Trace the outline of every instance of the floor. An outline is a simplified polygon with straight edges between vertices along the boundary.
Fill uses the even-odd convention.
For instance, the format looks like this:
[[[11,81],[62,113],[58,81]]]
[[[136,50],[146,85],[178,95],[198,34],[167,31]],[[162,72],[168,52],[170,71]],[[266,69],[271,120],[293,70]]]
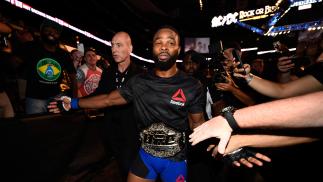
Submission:
[[[83,171],[83,172],[76,175],[68,175],[63,178],[60,182],[122,182],[121,177],[119,173],[117,164],[115,160],[112,160],[111,162],[106,165],[101,169],[96,169],[92,171]]]

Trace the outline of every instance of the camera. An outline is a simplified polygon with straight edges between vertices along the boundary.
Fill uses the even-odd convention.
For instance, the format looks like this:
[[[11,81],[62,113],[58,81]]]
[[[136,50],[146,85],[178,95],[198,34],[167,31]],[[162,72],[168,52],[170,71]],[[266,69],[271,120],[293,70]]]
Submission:
[[[208,85],[209,90],[213,101],[217,101],[223,98],[223,91],[218,90],[215,85],[217,83],[226,83],[227,81],[226,74],[226,70],[224,69],[223,60],[224,62],[225,58],[223,55],[223,48],[221,39],[216,41],[212,41],[214,42],[209,45],[209,55],[211,59],[209,61],[209,68],[213,70],[213,74],[207,85]]]

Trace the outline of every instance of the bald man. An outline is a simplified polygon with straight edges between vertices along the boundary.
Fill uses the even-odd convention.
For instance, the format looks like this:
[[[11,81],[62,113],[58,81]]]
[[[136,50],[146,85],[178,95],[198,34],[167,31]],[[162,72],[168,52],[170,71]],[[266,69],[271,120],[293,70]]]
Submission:
[[[132,103],[127,105],[105,108],[104,111],[105,123],[104,134],[107,144],[107,150],[112,152],[116,159],[119,165],[123,179],[126,180],[129,169],[132,162],[136,156],[139,145],[139,141],[138,140],[139,136],[134,118]],[[142,72],[141,68],[132,63],[130,55],[133,49],[131,38],[127,32],[118,32],[113,37],[111,43],[112,54],[115,64],[112,64],[108,69],[103,71],[99,85],[94,94],[94,95],[110,93],[112,91],[123,86],[130,78],[137,74]]]

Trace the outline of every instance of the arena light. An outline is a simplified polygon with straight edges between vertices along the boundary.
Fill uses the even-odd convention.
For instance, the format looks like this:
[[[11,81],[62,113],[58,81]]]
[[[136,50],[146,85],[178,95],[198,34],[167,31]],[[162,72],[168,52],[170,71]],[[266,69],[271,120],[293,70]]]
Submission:
[[[204,10],[203,9],[203,1],[201,0],[199,0],[200,11]]]
[[[4,0],[7,2],[15,6],[16,7],[29,11],[37,15],[45,18],[55,22],[59,24],[64,27],[68,28],[81,34],[85,35],[85,36],[95,40],[104,44],[111,47],[111,42],[100,38],[84,30],[78,28],[56,17],[54,17],[36,9],[29,5],[20,1],[16,0]],[[150,63],[154,63],[153,62],[152,60],[141,57],[133,53],[130,55],[140,60],[145,61]],[[179,62],[181,62],[181,60],[176,60]]]
[[[290,0],[291,2],[290,8],[291,7],[298,7],[310,5],[310,8],[312,4],[316,3],[320,3],[323,1],[321,0]]]
[[[266,51],[261,51],[257,52],[257,55],[261,55],[270,53],[274,53],[278,51],[276,50],[268,50]],[[290,48],[289,51],[292,51],[290,52],[295,51],[296,51],[296,48]]]
[[[281,26],[272,28],[270,32],[271,33],[277,33],[285,31],[289,31],[304,30],[313,30],[314,27],[320,27],[323,23],[323,19],[319,20],[310,22],[295,24]]]
[[[285,30],[287,31],[280,31],[282,30],[277,31],[277,27],[274,27],[276,23],[288,13],[292,7],[298,7],[300,11],[300,9],[308,8],[312,6],[312,4],[317,3],[322,3],[323,0],[289,0],[290,5],[285,8],[281,8],[280,6],[284,0],[277,0],[274,6],[265,6],[265,8],[261,8],[253,10],[234,12],[235,13],[230,13],[224,16],[213,17],[211,23],[211,27],[217,27],[221,26],[228,25],[235,23],[241,26],[261,35],[270,36],[275,36],[280,33],[280,34],[284,34],[288,33],[293,30],[301,30],[306,29],[310,26],[304,25],[307,28],[296,28],[293,24],[293,27]],[[272,16],[268,22],[266,28],[261,29],[256,27],[251,26],[241,22],[269,17],[267,16]],[[279,27],[280,30],[283,27]]]
[[[258,47],[255,47],[251,48],[243,48],[242,47],[241,52],[246,52],[251,51],[258,50]]]
[[[264,31],[261,29],[247,24],[239,21],[237,21],[236,24],[244,28],[246,28],[254,32],[255,33],[259,34],[260,35],[264,35]]]
[[[306,5],[298,6],[298,10],[302,10],[309,9],[312,7],[312,4],[308,4]]]

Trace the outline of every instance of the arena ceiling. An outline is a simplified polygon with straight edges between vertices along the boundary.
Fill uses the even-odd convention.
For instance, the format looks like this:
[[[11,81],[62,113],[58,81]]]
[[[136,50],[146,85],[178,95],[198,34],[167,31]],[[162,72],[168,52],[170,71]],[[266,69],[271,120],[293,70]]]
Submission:
[[[135,52],[149,56],[151,52],[151,40],[154,32],[159,26],[167,24],[172,25],[178,29],[183,37],[216,37],[220,39],[231,39],[242,40],[246,47],[255,45],[260,36],[247,29],[234,25],[216,28],[211,28],[211,21],[214,16],[224,15],[230,12],[254,9],[268,5],[274,5],[277,0],[179,0],[113,0],[115,1],[93,0],[82,1],[76,0],[23,0],[22,2],[26,3],[34,8],[53,16],[61,19],[79,28],[90,32],[94,35],[109,41],[114,33],[121,30],[129,32],[133,39]],[[308,13],[309,18],[293,12],[286,16],[286,20],[281,20],[278,24],[287,24],[287,21],[296,21],[293,17],[297,16],[297,21],[302,21],[303,17],[307,21],[315,14],[321,13]],[[267,20],[252,21],[251,25],[257,27],[263,26]],[[68,34],[71,42],[75,41],[75,35]],[[12,15],[18,17],[23,14],[19,12]],[[41,22],[31,16],[32,22]],[[318,18],[316,15],[313,19],[323,18],[320,14]],[[2,5],[8,2],[1,2]]]

